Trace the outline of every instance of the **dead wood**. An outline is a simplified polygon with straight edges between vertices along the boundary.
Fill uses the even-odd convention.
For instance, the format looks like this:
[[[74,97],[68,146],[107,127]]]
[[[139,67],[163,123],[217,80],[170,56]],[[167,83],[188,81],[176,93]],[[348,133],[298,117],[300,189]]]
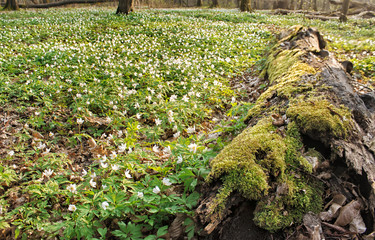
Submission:
[[[293,208],[282,202],[283,197],[291,193],[292,184],[289,179],[309,179],[309,184],[324,176],[324,191],[319,193],[323,200],[320,211],[324,211],[322,207],[331,200],[331,193],[345,195],[343,206],[358,201],[357,213],[366,220],[367,233],[374,231],[375,186],[375,93],[360,95],[354,89],[351,77],[344,66],[334,58],[333,54],[325,50],[326,43],[318,31],[308,28],[296,27],[281,35],[280,40],[270,53],[263,73],[264,83],[269,88],[262,93],[249,113],[246,121],[248,128],[238,136],[210,163],[212,168],[207,186],[197,210],[197,221],[203,226],[205,234],[217,236],[230,223],[232,218],[240,215],[233,215],[234,210],[244,202],[251,200],[257,225],[273,231],[282,229],[289,226],[268,221],[264,224],[263,219],[259,220],[259,216],[270,216],[261,214],[262,209],[269,209],[276,204],[277,208],[273,212],[281,222],[285,219],[292,218]],[[298,126],[298,130],[303,147],[297,148],[295,154],[303,157],[312,164],[316,164],[311,174],[300,167],[286,165],[278,169],[277,163],[269,164],[276,158],[280,165],[282,150],[277,153],[267,152],[275,146],[268,145],[280,141],[281,147],[288,134],[288,129],[295,124]],[[265,171],[264,179],[268,185],[267,191],[252,183],[246,184],[244,176],[253,172],[260,178]],[[324,225],[343,233],[350,233],[348,226],[338,226],[323,222]],[[267,121],[270,121],[272,131],[259,134],[263,126],[267,125]],[[308,155],[309,149],[314,149],[319,155]],[[283,124],[273,124],[275,117],[282,120]],[[251,148],[256,145],[265,144],[261,150]],[[283,174],[292,174],[286,183]],[[246,192],[247,187],[254,192],[258,191],[258,195]],[[265,140],[270,134],[272,139],[269,143]],[[296,229],[295,235],[301,235],[301,230]],[[314,156],[322,156],[318,162]],[[301,221],[300,217],[295,217],[294,221]],[[261,143],[257,142],[257,138],[263,138]],[[295,64],[291,59],[298,59]],[[256,153],[251,156],[251,150]]]
[[[375,5],[370,3],[365,2],[353,1],[351,0],[349,6],[349,8],[360,8],[368,10],[373,11],[375,10]],[[330,4],[335,5],[343,6],[343,1],[335,0],[329,0]]]
[[[342,14],[338,12],[320,12],[301,10],[293,10],[281,9],[277,9],[273,11],[270,13],[277,15],[299,14],[303,14],[303,17],[310,19],[318,19],[323,21],[334,20],[338,20]],[[353,9],[347,13],[351,16],[351,17],[359,19],[363,19],[374,18],[375,16],[375,12],[366,10],[362,9]]]
[[[49,8],[62,6],[72,4],[88,4],[95,3],[110,2],[110,0],[62,0],[64,1],[59,1],[51,3],[42,4],[26,5],[22,5],[19,7],[24,8]]]

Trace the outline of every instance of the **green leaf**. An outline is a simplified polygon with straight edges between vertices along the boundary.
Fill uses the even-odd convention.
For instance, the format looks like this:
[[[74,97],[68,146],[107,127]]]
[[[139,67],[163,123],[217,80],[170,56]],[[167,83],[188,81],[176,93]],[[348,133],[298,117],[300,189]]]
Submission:
[[[157,238],[158,237],[154,235],[150,235],[145,238],[143,239],[146,240],[156,240]]]
[[[157,235],[158,237],[162,236],[168,233],[168,225],[167,225],[165,226],[164,226],[159,229],[158,228]]]
[[[103,239],[104,238],[105,238],[107,232],[107,228],[98,228],[97,230]]]

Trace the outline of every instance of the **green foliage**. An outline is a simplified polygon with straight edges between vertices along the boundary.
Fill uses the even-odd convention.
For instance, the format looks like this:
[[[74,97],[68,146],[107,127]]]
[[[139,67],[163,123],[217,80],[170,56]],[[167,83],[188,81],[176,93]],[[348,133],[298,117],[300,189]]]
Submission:
[[[285,137],[276,132],[269,118],[247,132],[257,138],[240,136],[234,140],[241,145],[236,152],[228,151],[228,142],[247,126],[243,122],[248,112],[260,113],[265,100],[276,91],[279,96],[290,98],[310,88],[310,84],[298,85],[295,80],[302,76],[315,74],[315,70],[298,61],[300,54],[292,50],[282,53],[280,58],[266,61],[263,56],[268,44],[274,40],[273,31],[296,24],[315,26],[322,29],[341,58],[350,55],[355,65],[355,70],[368,76],[373,76],[374,37],[370,22],[358,20],[343,24],[330,21],[304,20],[299,15],[273,16],[259,12],[248,14],[230,10],[163,10],[143,11],[126,16],[116,16],[113,9],[76,9],[6,12],[0,18],[0,103],[9,116],[15,116],[11,124],[4,128],[12,137],[1,156],[0,186],[0,229],[14,228],[16,237],[39,239],[78,239],[82,238],[105,239],[112,234],[121,239],[158,239],[165,233],[175,214],[191,216],[199,198],[196,188],[208,175],[210,179],[221,178],[225,183],[218,196],[216,206],[223,207],[227,196],[235,189],[248,198],[262,201],[263,196],[270,193],[269,179],[274,178],[288,183],[290,192],[272,205],[263,204],[258,219],[259,224],[271,230],[298,220],[303,211],[318,209],[320,192],[309,179],[296,180],[289,165],[311,172],[311,168],[298,151],[301,145],[298,133],[301,120],[291,111],[296,121],[290,123]],[[263,64],[271,68],[274,75],[268,73],[273,86],[261,85],[267,96],[253,104],[235,100],[247,97],[246,89],[231,89],[230,79],[247,70],[256,63],[258,68]],[[342,135],[347,126],[338,120],[346,116],[345,109],[326,106],[341,114],[326,113],[335,120],[327,120],[326,129],[337,129],[336,134]],[[184,222],[187,238],[192,239],[197,229],[188,216]],[[278,62],[286,63],[279,69],[273,65]],[[299,206],[299,212],[293,212],[290,206]],[[288,212],[288,216],[279,216],[283,209]],[[213,158],[211,174],[208,164]],[[302,195],[303,189],[308,193],[307,198]],[[209,134],[219,134],[215,139]],[[215,120],[214,116],[226,116]],[[232,156],[240,157],[238,162]],[[303,106],[312,107],[308,102]]]

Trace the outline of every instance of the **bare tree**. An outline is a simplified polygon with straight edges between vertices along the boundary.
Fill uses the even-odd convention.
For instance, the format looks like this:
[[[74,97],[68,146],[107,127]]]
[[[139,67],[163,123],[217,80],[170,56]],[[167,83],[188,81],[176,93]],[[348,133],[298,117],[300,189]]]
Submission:
[[[251,0],[241,0],[240,10],[242,11],[251,12],[252,10],[251,4]]]
[[[4,8],[6,10],[19,10],[19,6],[16,0],[7,0],[5,5]]]
[[[347,22],[347,16],[346,16],[348,12],[350,0],[345,0],[343,1],[342,10],[342,17],[341,15],[340,20],[345,22],[346,20]]]
[[[317,0],[312,0],[312,7],[314,11],[315,11],[319,10],[317,8]]]
[[[119,4],[117,9],[116,14],[129,14],[130,12],[134,11],[134,0],[119,0]]]

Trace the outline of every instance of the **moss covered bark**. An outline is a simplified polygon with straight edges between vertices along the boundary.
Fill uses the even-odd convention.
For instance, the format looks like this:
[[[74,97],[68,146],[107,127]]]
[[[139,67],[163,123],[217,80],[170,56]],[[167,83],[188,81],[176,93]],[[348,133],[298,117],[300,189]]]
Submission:
[[[312,171],[312,167],[305,158],[301,134],[315,135],[319,137],[338,138],[346,136],[350,126],[351,112],[343,106],[336,106],[329,98],[325,91],[325,87],[319,82],[319,70],[305,61],[314,52],[319,51],[319,46],[297,47],[284,46],[288,44],[299,45],[301,27],[296,27],[292,33],[279,42],[269,54],[263,74],[270,87],[260,96],[255,105],[248,113],[247,119],[250,123],[249,127],[240,134],[211,161],[211,171],[208,181],[221,180],[223,185],[210,207],[211,213],[224,211],[226,201],[232,192],[239,192],[244,198],[258,201],[254,220],[257,225],[272,232],[277,231],[301,220],[305,213],[310,211],[319,212],[322,206],[322,184],[308,174]],[[283,117],[285,122],[282,126],[274,124],[274,116]]]

